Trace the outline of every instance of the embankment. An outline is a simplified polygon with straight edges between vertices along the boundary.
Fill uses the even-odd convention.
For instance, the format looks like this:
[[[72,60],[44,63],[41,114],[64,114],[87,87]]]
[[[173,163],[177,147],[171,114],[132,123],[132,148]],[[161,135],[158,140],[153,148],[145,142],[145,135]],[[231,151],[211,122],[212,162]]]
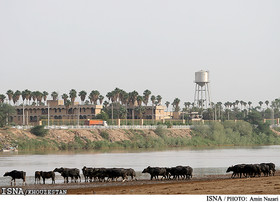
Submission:
[[[133,129],[125,130],[127,129],[82,129],[60,130],[55,130],[51,129],[45,137],[38,137],[34,135],[28,130],[21,130],[9,128],[9,129],[0,129],[0,147],[19,145],[19,150],[31,151],[34,150],[68,150],[91,149],[115,149],[122,148],[120,149],[131,148],[157,148],[167,146],[182,146],[182,142],[191,139],[191,131],[188,129],[164,129],[160,127],[154,130],[150,129],[135,130]]]
[[[280,137],[277,131],[272,131],[268,125],[261,125],[257,127],[256,126],[244,121],[226,121],[222,123],[213,123],[209,125],[196,126],[192,130],[186,129],[175,129],[169,128],[167,129],[159,126],[155,129],[86,129],[50,130],[48,132],[44,137],[38,137],[30,133],[30,130],[19,130],[10,128],[4,129],[0,129],[0,147],[7,145],[18,145],[19,150],[31,151],[38,150],[89,150],[112,149],[140,149],[153,148],[158,149],[170,147],[203,146],[220,146],[231,145],[237,146],[260,145],[280,145]]]

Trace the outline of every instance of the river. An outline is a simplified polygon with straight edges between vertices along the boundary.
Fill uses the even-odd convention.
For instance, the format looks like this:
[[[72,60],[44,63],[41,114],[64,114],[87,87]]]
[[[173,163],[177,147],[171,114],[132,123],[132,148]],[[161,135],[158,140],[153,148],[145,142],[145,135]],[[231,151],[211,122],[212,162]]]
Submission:
[[[246,163],[256,163],[271,162],[275,163],[277,169],[280,165],[280,146],[265,146],[243,147],[224,147],[206,148],[192,149],[180,148],[161,151],[143,151],[139,150],[135,151],[120,151],[98,152],[60,152],[52,153],[48,152],[44,153],[22,153],[14,154],[0,153],[0,186],[9,185],[10,177],[3,177],[3,174],[8,171],[14,170],[23,170],[28,174],[27,183],[34,183],[34,173],[36,170],[49,171],[57,167],[82,168],[83,166],[92,167],[114,167],[133,168],[140,176],[142,170],[148,166],[170,167],[180,165],[188,165],[194,168],[194,176],[212,175],[225,174],[227,167],[235,164]],[[62,181],[60,177],[58,181]]]

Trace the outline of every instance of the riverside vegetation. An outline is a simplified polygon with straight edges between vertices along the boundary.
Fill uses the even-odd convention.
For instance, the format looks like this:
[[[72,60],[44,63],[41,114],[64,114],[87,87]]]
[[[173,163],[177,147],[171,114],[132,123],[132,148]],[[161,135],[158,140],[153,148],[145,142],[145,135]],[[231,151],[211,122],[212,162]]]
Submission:
[[[119,139],[114,139],[116,135],[113,130],[78,130],[74,131],[68,130],[64,131],[60,130],[53,130],[49,131],[39,126],[31,131],[36,135],[32,135],[30,132],[8,129],[1,129],[0,134],[7,134],[1,140],[0,146],[4,146],[4,141],[9,141],[9,144],[18,145],[19,150],[31,151],[40,150],[89,150],[112,149],[145,149],[150,148],[159,149],[171,147],[187,147],[210,146],[219,146],[230,145],[234,146],[257,145],[276,145],[280,144],[280,136],[270,130],[269,125],[264,123],[254,124],[244,121],[227,121],[223,122],[214,122],[208,125],[197,125],[192,130],[174,129],[169,129],[159,126],[155,130],[118,129],[117,131],[119,136],[124,137]],[[97,139],[93,139],[86,135],[81,135],[81,131],[100,137]],[[63,141],[60,139],[64,133],[67,137],[70,134],[74,137]],[[15,136],[15,134],[22,132],[24,134]],[[181,134],[179,135],[175,133],[180,130]]]

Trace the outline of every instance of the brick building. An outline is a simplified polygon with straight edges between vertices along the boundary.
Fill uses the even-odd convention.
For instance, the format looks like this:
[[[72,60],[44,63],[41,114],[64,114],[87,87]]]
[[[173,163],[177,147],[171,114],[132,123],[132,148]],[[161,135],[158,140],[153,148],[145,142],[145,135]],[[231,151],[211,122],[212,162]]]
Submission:
[[[12,116],[11,116],[9,121],[14,123],[17,125],[38,125],[40,120],[46,120],[48,117],[48,109],[49,111],[49,116],[50,120],[77,120],[79,115],[80,124],[87,119],[93,119],[98,114],[102,112],[103,106],[101,105],[80,105],[78,101],[68,107],[65,106],[63,100],[48,100],[47,105],[39,106],[34,106],[28,105],[22,106],[16,106],[16,113]],[[165,112],[165,106],[142,106],[146,109],[142,116],[143,119],[152,119],[152,116],[154,116],[154,120],[159,120],[172,118],[172,112]],[[126,109],[128,110],[128,116],[127,114],[128,119],[132,119],[132,113],[134,107],[130,106]],[[137,105],[134,109],[135,120],[141,117],[137,111]]]
[[[64,105],[63,100],[48,100],[46,106],[16,106],[16,112],[14,116],[10,117],[10,121],[15,123],[17,125],[38,125],[39,121],[42,119],[47,119],[48,117],[48,109],[49,111],[50,120],[51,119],[57,120],[62,119],[77,119],[77,116],[79,116],[79,119],[83,120],[87,119],[91,119],[101,112],[102,108],[102,105],[79,105],[77,102],[72,105],[71,104],[68,108]],[[24,113],[24,118],[23,116]]]

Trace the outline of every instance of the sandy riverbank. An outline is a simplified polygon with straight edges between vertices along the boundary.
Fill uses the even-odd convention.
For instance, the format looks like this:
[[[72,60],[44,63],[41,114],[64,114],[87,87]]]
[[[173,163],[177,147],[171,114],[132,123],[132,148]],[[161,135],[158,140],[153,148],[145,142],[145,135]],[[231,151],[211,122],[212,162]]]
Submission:
[[[277,172],[275,176],[263,177],[230,179],[230,175],[219,175],[207,176],[200,178],[195,177],[191,180],[181,180],[177,181],[169,180],[157,181],[143,180],[123,182],[102,182],[84,183],[54,184],[56,185],[48,184],[45,185],[41,184],[37,185],[31,184],[24,186],[23,189],[62,189],[67,190],[67,194],[80,194],[84,195],[87,194],[110,195],[118,194],[119,195],[146,195],[185,194],[197,195],[202,194],[210,195],[215,194],[241,195],[248,194],[256,195],[265,194],[265,195],[272,194],[280,195],[280,172]]]
[[[116,186],[100,187],[92,188],[76,189],[72,189],[68,190],[68,194],[131,194],[189,194],[193,195],[202,194],[210,195],[215,194],[230,194],[228,195],[243,194],[241,195],[248,194],[256,195],[263,194],[280,194],[280,176],[268,177],[254,178],[230,179],[225,177],[223,178],[217,178],[212,176],[207,179],[187,181],[168,182],[149,184],[142,182],[138,184],[124,185]]]

